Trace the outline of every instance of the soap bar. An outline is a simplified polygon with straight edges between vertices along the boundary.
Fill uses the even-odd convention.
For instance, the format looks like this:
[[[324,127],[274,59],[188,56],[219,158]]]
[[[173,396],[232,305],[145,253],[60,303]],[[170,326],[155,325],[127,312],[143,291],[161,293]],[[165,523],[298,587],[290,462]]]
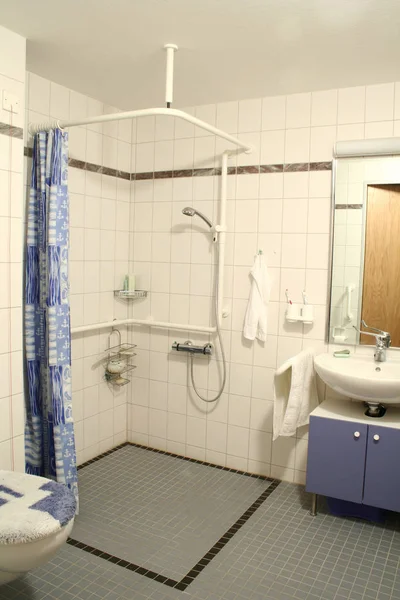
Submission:
[[[336,351],[333,353],[334,357],[341,358],[348,358],[350,355],[350,350],[346,349],[344,349],[342,350]]]

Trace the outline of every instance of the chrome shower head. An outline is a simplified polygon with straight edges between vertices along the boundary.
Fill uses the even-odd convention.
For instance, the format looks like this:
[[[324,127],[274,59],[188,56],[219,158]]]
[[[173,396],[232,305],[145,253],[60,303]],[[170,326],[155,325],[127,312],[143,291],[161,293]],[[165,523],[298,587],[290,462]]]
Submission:
[[[203,214],[195,209],[191,207],[186,207],[181,211],[184,215],[192,217],[196,215],[202,219],[210,228],[213,228],[213,225],[209,219]]]
[[[190,207],[185,207],[182,211],[182,212],[184,215],[193,217],[196,213],[195,209],[194,209]]]

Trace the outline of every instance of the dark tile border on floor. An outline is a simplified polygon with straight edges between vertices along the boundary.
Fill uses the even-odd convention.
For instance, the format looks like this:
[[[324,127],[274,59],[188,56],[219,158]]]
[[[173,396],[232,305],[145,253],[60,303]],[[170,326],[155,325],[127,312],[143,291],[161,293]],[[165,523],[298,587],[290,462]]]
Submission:
[[[97,548],[87,545],[72,538],[68,538],[67,543],[72,546],[126,569],[170,587],[174,588],[180,591],[185,591],[188,587],[214,558],[243,526],[279,485],[281,481],[268,477],[254,474],[213,464],[203,461],[186,457],[160,450],[155,449],[130,442],[125,442],[80,465],[78,470],[96,462],[122,448],[126,446],[133,446],[153,452],[170,456],[175,458],[208,466],[242,475],[270,481],[270,485],[220,538],[210,549],[190,570],[180,581],[172,579],[145,568],[112,555]]]
[[[98,461],[105,457],[126,446],[133,446],[148,451],[173,457],[177,459],[199,464],[221,470],[231,472],[253,478],[261,479],[273,482],[274,479],[260,474],[256,474],[231,468],[184,456],[158,449],[131,442],[125,442],[83,463],[76,468],[79,470]]]

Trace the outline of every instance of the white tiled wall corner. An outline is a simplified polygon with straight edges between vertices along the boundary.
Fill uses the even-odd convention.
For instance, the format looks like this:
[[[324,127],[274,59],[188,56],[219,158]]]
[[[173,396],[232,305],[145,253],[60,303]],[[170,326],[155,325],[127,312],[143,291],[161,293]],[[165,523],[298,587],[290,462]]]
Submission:
[[[191,387],[187,359],[170,352],[170,345],[176,339],[204,343],[208,337],[191,333],[137,330],[133,335],[138,346],[137,368],[129,406],[129,439],[220,464],[302,483],[305,479],[307,444],[307,428],[298,431],[297,436],[272,442],[273,376],[277,366],[303,349],[312,346],[325,349],[329,263],[331,170],[228,176],[228,229],[226,255],[225,304],[232,313],[223,325],[228,361],[228,378],[225,391],[217,403],[206,405],[196,398]],[[138,181],[135,186],[133,236],[133,264],[139,280],[149,286],[150,297],[134,306],[135,316],[146,318],[163,309],[167,319],[185,322],[211,324],[213,251],[201,222],[181,215],[182,208],[192,204],[216,221],[218,217],[219,177],[189,177],[172,180]],[[386,84],[232,102],[188,109],[193,113],[258,145],[242,164],[279,164],[285,162],[323,162],[332,160],[332,147],[336,139],[353,139],[394,133],[394,118],[400,120],[400,84]],[[181,123],[157,128],[151,120],[138,123],[136,171],[153,169],[156,144],[169,139],[168,150],[175,154],[174,168],[202,168],[195,151],[200,132]],[[257,249],[263,249],[274,282],[268,314],[269,335],[266,343],[244,341],[241,334],[250,286],[249,269]],[[289,325],[284,320],[286,287],[294,300],[300,301],[303,288],[315,307],[315,326]],[[221,362],[213,357],[210,361],[196,358],[194,368],[197,385],[210,399],[221,382]],[[213,156],[211,142],[204,156],[211,164],[218,164],[219,144]]]
[[[25,471],[24,448],[24,404],[22,374],[23,361],[22,354],[22,308],[21,304],[23,268],[22,264],[23,232],[23,205],[25,199],[23,181],[23,140],[0,134],[0,269],[2,285],[0,296],[0,318],[2,337],[0,344],[0,445],[1,469]],[[3,89],[17,95],[20,102],[20,111],[17,116],[0,108],[0,122],[24,128],[25,100],[25,39],[12,32],[0,27],[0,95]]]

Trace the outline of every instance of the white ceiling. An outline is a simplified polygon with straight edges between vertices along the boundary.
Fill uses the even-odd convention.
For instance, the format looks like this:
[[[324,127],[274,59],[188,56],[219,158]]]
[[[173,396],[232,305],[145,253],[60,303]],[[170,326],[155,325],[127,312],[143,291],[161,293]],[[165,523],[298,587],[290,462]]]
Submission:
[[[164,57],[162,46],[167,42],[177,43],[181,49],[176,56],[175,85],[176,106],[188,106],[221,101],[390,81],[400,79],[400,0],[63,0],[0,0],[0,24],[27,37],[27,69],[49,79],[118,107],[127,109],[164,105]]]

